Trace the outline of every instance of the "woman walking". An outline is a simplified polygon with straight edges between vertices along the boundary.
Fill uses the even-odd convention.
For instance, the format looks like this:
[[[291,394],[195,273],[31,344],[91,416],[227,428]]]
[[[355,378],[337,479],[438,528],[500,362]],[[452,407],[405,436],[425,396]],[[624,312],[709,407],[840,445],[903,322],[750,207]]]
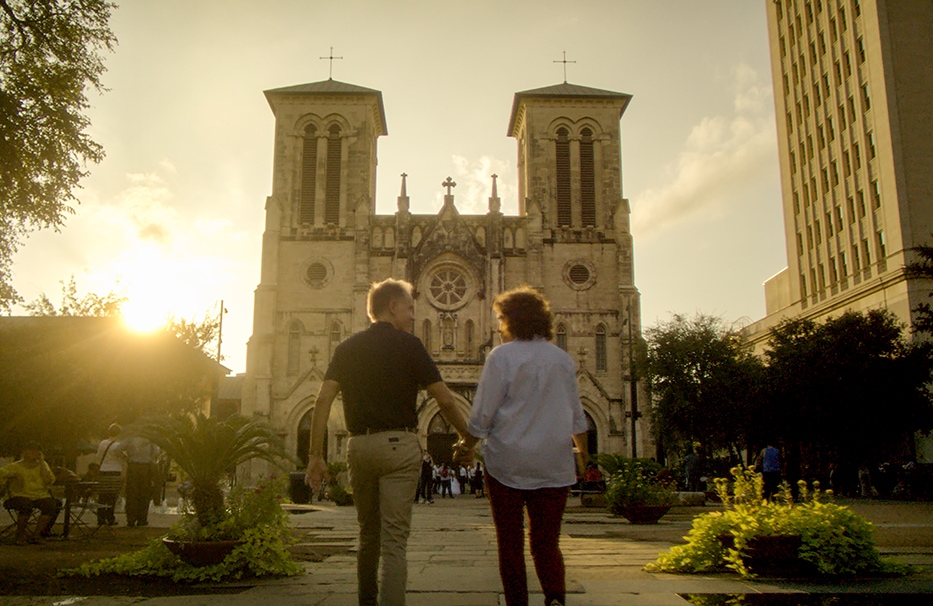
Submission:
[[[469,431],[472,437],[457,445],[466,451],[480,439],[484,439],[485,478],[497,535],[500,573],[508,606],[527,606],[528,595],[524,553],[524,509],[528,511],[531,553],[547,606],[565,604],[565,569],[559,542],[560,527],[570,487],[578,480],[573,445],[585,456],[587,424],[577,390],[575,365],[569,354],[547,341],[553,337],[553,321],[548,302],[536,291],[527,286],[501,293],[492,304],[498,318],[502,344],[491,351],[486,361],[473,403]]]

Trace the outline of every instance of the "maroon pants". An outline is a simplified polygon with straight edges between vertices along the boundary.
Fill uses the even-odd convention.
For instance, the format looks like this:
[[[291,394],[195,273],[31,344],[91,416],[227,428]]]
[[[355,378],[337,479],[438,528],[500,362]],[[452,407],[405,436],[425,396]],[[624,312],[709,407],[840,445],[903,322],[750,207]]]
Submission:
[[[538,579],[543,589],[546,605],[555,599],[562,605],[565,601],[565,571],[563,559],[559,546],[560,527],[570,487],[560,487],[523,490],[504,486],[488,473],[486,477],[493,518],[497,534],[500,574],[508,606],[528,606],[528,593],[524,553],[524,510],[527,506],[530,535],[530,548]]]

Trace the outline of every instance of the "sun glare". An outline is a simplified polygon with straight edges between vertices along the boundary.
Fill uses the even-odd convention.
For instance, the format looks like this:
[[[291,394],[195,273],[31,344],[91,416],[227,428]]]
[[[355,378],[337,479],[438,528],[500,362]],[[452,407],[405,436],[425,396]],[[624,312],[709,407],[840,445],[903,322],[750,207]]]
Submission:
[[[124,323],[132,330],[139,332],[152,332],[164,326],[167,320],[167,316],[166,312],[151,305],[147,305],[145,300],[131,301],[126,302],[122,309],[122,315]]]

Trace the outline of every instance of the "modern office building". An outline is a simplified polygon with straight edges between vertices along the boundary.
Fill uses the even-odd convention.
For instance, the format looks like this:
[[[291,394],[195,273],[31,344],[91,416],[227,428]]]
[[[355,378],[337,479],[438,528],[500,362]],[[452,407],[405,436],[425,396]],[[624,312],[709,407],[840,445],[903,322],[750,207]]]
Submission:
[[[929,296],[930,284],[905,276],[904,265],[913,258],[912,247],[933,241],[933,2],[908,0],[766,0],[775,99],[788,267],[765,283],[767,316],[745,330],[760,352],[772,327],[784,318],[803,317],[821,320],[850,310],[889,309],[909,325],[912,310]]]

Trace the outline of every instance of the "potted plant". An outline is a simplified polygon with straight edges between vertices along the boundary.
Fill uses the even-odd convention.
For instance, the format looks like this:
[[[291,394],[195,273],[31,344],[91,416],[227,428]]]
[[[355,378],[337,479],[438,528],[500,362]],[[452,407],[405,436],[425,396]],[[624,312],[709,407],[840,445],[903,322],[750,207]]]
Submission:
[[[805,482],[798,482],[800,497],[795,502],[786,483],[778,497],[769,502],[763,499],[761,474],[742,468],[733,468],[733,480],[717,479],[715,483],[725,510],[702,514],[695,518],[685,544],[674,546],[645,568],[651,571],[676,572],[705,572],[730,569],[742,575],[797,576],[802,574],[820,576],[847,576],[869,573],[904,574],[904,567],[892,562],[882,560],[872,540],[872,527],[868,521],[846,507],[833,503],[831,492],[821,492],[817,483],[811,491]]]
[[[151,441],[172,459],[185,476],[190,488],[188,492],[194,514],[186,514],[173,526],[164,542],[173,553],[195,565],[205,565],[217,563],[233,550],[242,539],[246,530],[261,521],[243,511],[243,502],[225,503],[223,484],[239,465],[251,459],[260,459],[279,464],[290,459],[278,435],[267,425],[235,415],[222,420],[199,413],[194,415],[180,415],[142,420],[133,426],[130,431]]]
[[[676,493],[672,485],[663,478],[663,468],[657,463],[649,459],[636,459],[624,458],[618,455],[597,455],[597,463],[607,471],[606,493],[607,507],[615,515],[624,517],[633,524],[653,524],[658,522],[676,502]]]
[[[295,463],[287,454],[277,434],[267,425],[236,416],[222,420],[197,414],[139,421],[131,429],[134,434],[148,438],[173,458],[191,486],[189,493],[193,511],[184,513],[162,540],[154,540],[140,550],[88,563],[65,573],[74,575],[91,576],[113,574],[136,577],[168,577],[177,582],[217,581],[240,578],[299,574],[303,569],[291,559],[287,546],[291,539],[291,527],[287,514],[281,505],[286,489],[287,474],[278,479],[265,479],[257,486],[235,486],[224,496],[224,482],[240,463],[256,458],[291,466]]]

